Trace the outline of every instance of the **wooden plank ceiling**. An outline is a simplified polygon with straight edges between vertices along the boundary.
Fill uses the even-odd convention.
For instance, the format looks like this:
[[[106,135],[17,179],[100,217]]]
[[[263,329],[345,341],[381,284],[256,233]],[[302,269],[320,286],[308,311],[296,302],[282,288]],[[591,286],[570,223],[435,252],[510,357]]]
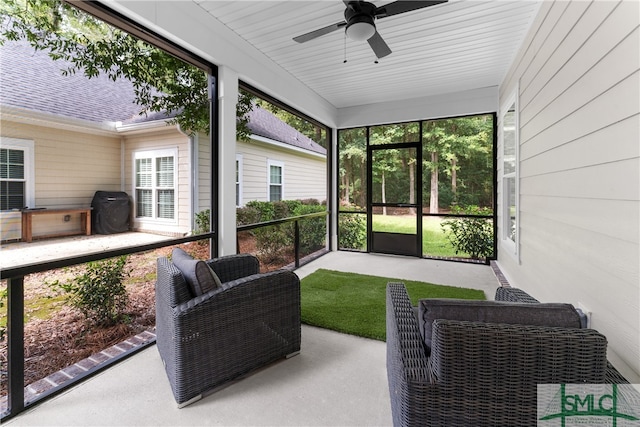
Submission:
[[[377,20],[376,27],[394,53],[375,62],[376,58],[366,41],[358,42],[346,39],[343,28],[303,44],[293,42],[292,37],[344,20],[345,5],[341,0],[295,1],[242,1],[192,0],[202,8],[337,108],[396,100],[407,99],[499,85],[523,40],[541,2],[532,0],[454,0],[427,8]],[[387,4],[391,0],[372,0],[376,6]]]

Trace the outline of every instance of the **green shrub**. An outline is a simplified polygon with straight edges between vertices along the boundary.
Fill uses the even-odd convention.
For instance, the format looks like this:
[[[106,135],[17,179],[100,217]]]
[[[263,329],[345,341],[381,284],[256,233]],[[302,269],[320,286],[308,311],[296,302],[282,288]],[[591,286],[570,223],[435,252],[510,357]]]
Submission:
[[[365,248],[366,242],[366,216],[358,214],[340,214],[338,227],[339,233],[338,240],[339,248],[350,249],[357,249],[361,250]]]
[[[310,218],[299,221],[300,241],[300,247],[301,253],[306,254],[310,253],[325,246],[327,229],[326,231],[326,217],[319,217],[315,218]],[[300,204],[293,213],[293,216],[298,216],[325,211],[325,207],[318,204]]]
[[[127,257],[122,255],[121,257],[87,263],[85,272],[62,284],[56,281],[50,285],[60,288],[68,294],[68,300],[71,305],[81,311],[87,320],[101,326],[109,326],[127,320],[123,313],[126,307],[128,300],[124,279],[129,276],[130,271],[125,268]]]
[[[293,224],[281,224],[253,230],[256,241],[256,245],[258,250],[258,254],[262,261],[266,263],[279,262],[286,259],[287,252],[292,250],[293,244]]]
[[[255,221],[252,223],[269,221],[275,219],[275,208],[274,203],[269,202],[257,201],[251,201],[246,204],[246,208],[250,211],[254,211]]]
[[[266,263],[276,262],[284,259],[286,253],[286,249],[292,245],[293,234],[288,230],[292,229],[289,225],[284,224],[268,227],[259,228],[252,231],[255,238],[257,247],[261,260]],[[256,201],[251,201],[246,204],[245,220],[249,220],[246,224],[251,224],[270,221],[287,217],[288,215],[288,204],[283,201],[276,202]]]
[[[301,200],[285,200],[280,202],[275,202],[276,206],[279,204],[284,204],[286,207],[286,209],[282,209],[281,211],[276,213],[276,219],[284,218],[297,215],[296,211],[301,208],[304,204]]]
[[[247,203],[247,206],[236,209],[236,223],[239,227],[239,225],[247,225],[256,223],[260,222],[260,211],[256,207],[250,206]]]
[[[320,211],[324,211],[325,207],[316,199],[306,199],[304,200],[285,200],[276,202],[254,201],[248,202],[243,208],[237,208],[237,225],[246,225],[298,216]],[[252,230],[261,260],[268,263],[283,260],[293,250],[294,240],[293,222]],[[300,244],[302,253],[307,253],[323,246],[326,238],[325,218],[314,218],[300,221]]]
[[[206,209],[195,214],[195,219],[196,227],[195,234],[201,234],[210,232],[211,228],[210,227],[210,210]]]
[[[462,217],[460,218],[451,218],[441,222],[441,226],[447,237],[455,249],[456,253],[468,253],[472,259],[485,258],[493,254],[494,245],[492,221],[485,218],[473,217]],[[491,209],[474,206],[469,206],[465,208],[455,207],[454,205],[452,212],[457,214],[478,215],[492,215]]]

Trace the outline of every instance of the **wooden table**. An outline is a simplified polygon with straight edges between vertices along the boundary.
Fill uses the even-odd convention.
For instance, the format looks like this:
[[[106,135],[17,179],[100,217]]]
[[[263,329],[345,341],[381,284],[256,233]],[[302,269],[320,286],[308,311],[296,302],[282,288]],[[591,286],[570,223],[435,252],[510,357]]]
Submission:
[[[43,237],[58,237],[81,234],[91,235],[91,207],[87,208],[54,209],[37,209],[29,210],[29,209],[22,211],[22,241],[26,242],[30,242],[34,239],[32,233],[33,229],[32,226],[33,216],[40,215],[49,215],[54,214],[63,215],[80,214],[81,226],[80,230],[60,233],[49,234],[42,236],[37,236],[38,238]]]

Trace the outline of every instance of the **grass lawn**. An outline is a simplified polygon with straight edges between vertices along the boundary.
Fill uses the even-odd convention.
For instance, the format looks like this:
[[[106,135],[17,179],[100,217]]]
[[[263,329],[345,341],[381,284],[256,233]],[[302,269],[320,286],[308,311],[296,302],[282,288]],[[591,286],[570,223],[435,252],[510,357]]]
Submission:
[[[455,250],[444,233],[440,225],[443,220],[441,217],[423,217],[423,238],[422,247],[423,255],[428,256],[457,257],[470,257],[465,253],[456,254]],[[374,223],[373,231],[382,232],[391,232],[408,233],[412,234],[416,232],[416,221],[415,217],[409,216],[374,215],[373,225]]]
[[[424,298],[440,298],[485,299],[484,291],[457,287],[438,285],[428,283],[320,269],[301,280],[301,307],[303,323],[350,334],[384,341],[386,337],[386,286],[388,282],[402,282],[406,285],[412,304],[416,305],[418,300]]]

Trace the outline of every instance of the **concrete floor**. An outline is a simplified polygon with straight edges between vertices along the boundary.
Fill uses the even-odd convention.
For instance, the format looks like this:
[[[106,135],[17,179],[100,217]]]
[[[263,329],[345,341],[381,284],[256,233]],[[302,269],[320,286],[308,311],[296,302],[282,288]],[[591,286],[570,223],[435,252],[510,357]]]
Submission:
[[[109,250],[153,243],[171,239],[170,237],[140,232],[126,232],[109,235],[82,235],[70,237],[35,240],[29,243],[21,242],[1,243],[0,248],[0,269],[15,267],[26,264],[32,264],[74,256],[84,255]]]
[[[385,343],[361,338],[303,325],[301,354],[268,367],[183,409],[177,409],[156,348],[151,347],[63,393],[8,421],[5,425],[22,426],[79,425],[134,426],[152,425],[163,426],[382,426],[392,425],[385,365],[386,353]],[[319,268],[347,271],[480,289],[491,299],[499,284],[491,268],[487,266],[410,258],[345,252],[332,252],[295,271],[302,278]]]

